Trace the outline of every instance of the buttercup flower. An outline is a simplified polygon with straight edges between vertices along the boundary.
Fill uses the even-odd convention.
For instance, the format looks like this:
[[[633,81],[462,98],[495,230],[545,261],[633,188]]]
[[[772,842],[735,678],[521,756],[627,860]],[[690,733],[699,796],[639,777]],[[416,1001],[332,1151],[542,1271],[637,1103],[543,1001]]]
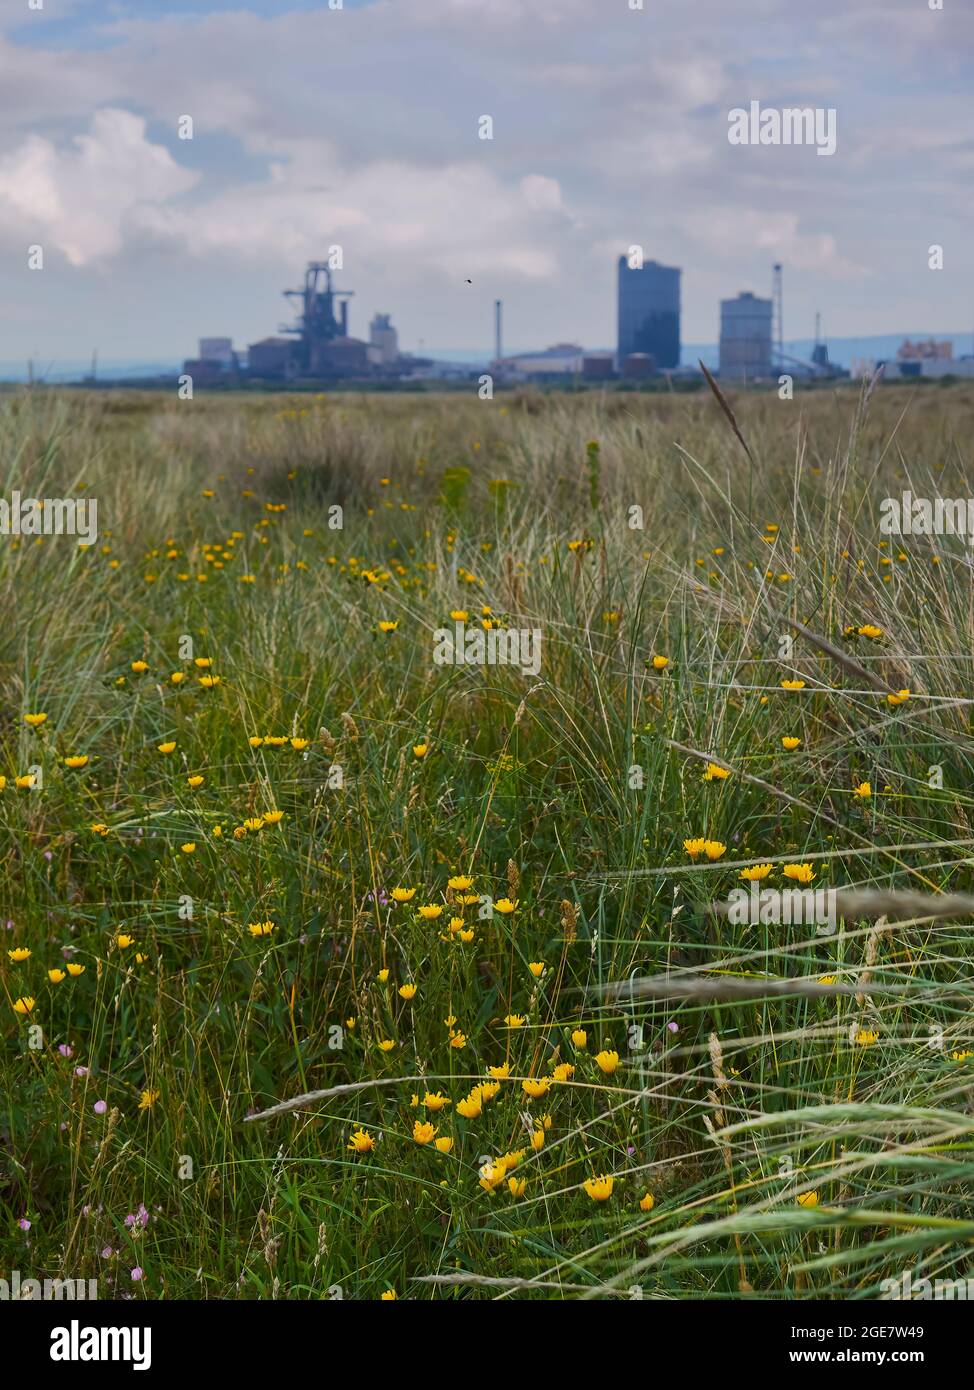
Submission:
[[[439,1092],[431,1093],[427,1092],[424,1097],[423,1104],[426,1110],[434,1113],[450,1105],[451,1101]]]
[[[522,1081],[522,1091],[531,1098],[539,1098],[547,1094],[551,1082],[546,1078],[527,1078]]]
[[[764,863],[747,867],[739,871],[739,878],[746,881],[761,881],[768,877],[771,872],[773,867],[771,863]]]
[[[585,1191],[590,1198],[597,1202],[604,1202],[611,1197],[614,1185],[614,1177],[604,1175],[586,1179],[583,1185]]]

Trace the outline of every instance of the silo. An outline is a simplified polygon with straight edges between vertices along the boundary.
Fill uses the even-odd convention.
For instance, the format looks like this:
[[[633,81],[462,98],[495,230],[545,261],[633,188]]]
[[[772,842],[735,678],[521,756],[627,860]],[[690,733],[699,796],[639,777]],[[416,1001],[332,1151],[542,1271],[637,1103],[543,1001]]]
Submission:
[[[735,298],[721,301],[721,312],[719,358],[719,371],[722,379],[743,380],[771,376],[772,304],[771,299],[760,299],[750,292],[743,292]]]

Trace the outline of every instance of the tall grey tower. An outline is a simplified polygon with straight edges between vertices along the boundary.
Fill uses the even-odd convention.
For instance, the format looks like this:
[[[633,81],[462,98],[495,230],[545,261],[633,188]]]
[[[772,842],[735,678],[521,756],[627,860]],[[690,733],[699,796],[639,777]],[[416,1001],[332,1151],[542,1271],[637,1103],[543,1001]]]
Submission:
[[[647,261],[638,269],[630,266],[626,256],[620,256],[618,263],[618,358],[620,366],[625,358],[631,353],[646,353],[652,355],[658,368],[676,368],[680,361],[680,269],[662,265],[654,261]]]

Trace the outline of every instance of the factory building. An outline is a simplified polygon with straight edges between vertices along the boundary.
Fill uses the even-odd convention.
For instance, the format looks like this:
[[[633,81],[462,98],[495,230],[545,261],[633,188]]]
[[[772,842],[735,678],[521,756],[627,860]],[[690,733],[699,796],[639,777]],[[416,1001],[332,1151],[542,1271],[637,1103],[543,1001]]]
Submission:
[[[213,337],[199,339],[199,360],[204,363],[213,365],[228,370],[233,370],[237,365],[231,338]]]
[[[645,354],[654,358],[657,369],[674,369],[680,365],[680,269],[649,261],[638,268],[632,267],[625,256],[620,256],[618,263],[618,321],[617,360],[620,365],[633,354]]]
[[[348,300],[354,292],[339,291],[333,287],[330,267],[324,262],[311,262],[307,268],[304,286],[300,289],[284,291],[286,298],[298,300],[300,307],[296,325],[281,329],[282,336],[270,337],[248,346],[248,374],[253,378],[284,379],[343,377],[364,375],[369,371],[368,344],[348,335]]]
[[[281,337],[269,337],[248,346],[248,371],[251,376],[262,378],[293,377],[296,373],[296,365],[293,361],[291,340]]]
[[[500,377],[510,380],[551,380],[579,375],[583,372],[584,352],[580,345],[569,343],[558,343],[542,351],[525,353],[518,355],[497,359],[490,365]]]
[[[399,360],[398,334],[391,322],[391,315],[376,313],[370,325],[370,341],[368,351],[368,359],[375,366],[391,366]]]
[[[652,354],[644,353],[630,353],[620,362],[620,375],[625,379],[632,380],[645,379],[653,376],[657,372],[656,363]]]
[[[202,385],[217,385],[235,382],[238,378],[240,362],[233,348],[231,338],[200,338],[198,359],[189,359],[184,363],[183,371],[192,377],[195,382]]]
[[[722,379],[743,381],[771,375],[772,300],[760,299],[750,292],[743,292],[735,298],[721,301],[719,356],[719,373]]]
[[[582,376],[588,380],[609,380],[614,378],[615,374],[613,357],[611,353],[605,352],[585,353],[582,360]]]

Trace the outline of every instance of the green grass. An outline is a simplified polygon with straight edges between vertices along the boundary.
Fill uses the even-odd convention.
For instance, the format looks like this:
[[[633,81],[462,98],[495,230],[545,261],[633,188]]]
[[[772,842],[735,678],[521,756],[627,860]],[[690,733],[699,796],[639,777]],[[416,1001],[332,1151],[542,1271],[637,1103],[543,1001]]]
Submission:
[[[971,554],[956,537],[881,540],[878,503],[886,495],[967,496],[974,390],[961,384],[935,393],[880,387],[867,402],[850,387],[782,402],[769,393],[733,401],[750,460],[710,395],[201,397],[23,392],[0,399],[0,496],[97,497],[100,538],[87,552],[68,537],[0,539],[0,826],[0,1127],[0,1275],[84,1277],[147,1298],[399,1298],[872,1297],[887,1277],[966,1277],[974,1229],[972,1079],[971,964],[969,921],[845,922],[833,937],[802,926],[735,926],[706,910],[737,884],[740,864],[811,862],[818,886],[972,890]],[[606,984],[683,971],[863,983],[861,996],[681,1000],[605,994]],[[460,607],[478,621],[484,605],[500,625],[542,631],[541,672],[433,664],[434,633]],[[523,1194],[482,1188],[480,1165],[522,1148]],[[472,874],[475,893],[518,901],[510,915],[447,903],[449,875]],[[787,625],[795,618],[909,700],[899,705]],[[454,1102],[430,1117],[449,1153],[413,1141],[427,1089]],[[454,1109],[492,1066],[511,1073],[472,1119]],[[294,1113],[247,1123],[247,1116],[302,1092],[349,1086]],[[553,1063],[572,1063],[574,1075],[529,1100],[520,1079],[551,1074]],[[726,845],[721,860],[690,859],[682,842],[701,835]],[[609,1200],[594,1202],[582,1184],[600,1173],[615,1177]],[[696,752],[734,769],[728,779],[706,781]],[[83,974],[49,983],[68,946]],[[309,740],[305,749],[249,745],[265,735]],[[210,658],[219,684],[205,690],[192,657]],[[378,1141],[370,1154],[346,1147],[360,1125]],[[385,901],[396,885],[418,889],[410,905]],[[443,939],[456,912],[473,940]],[[609,1076],[593,1060],[601,1048],[621,1057]],[[272,808],[282,821],[233,835]],[[439,921],[421,920],[418,903],[445,905]],[[34,768],[42,785],[18,791],[14,779]],[[144,1202],[149,1226],[124,1225]],[[879,638],[842,635],[869,622]]]

